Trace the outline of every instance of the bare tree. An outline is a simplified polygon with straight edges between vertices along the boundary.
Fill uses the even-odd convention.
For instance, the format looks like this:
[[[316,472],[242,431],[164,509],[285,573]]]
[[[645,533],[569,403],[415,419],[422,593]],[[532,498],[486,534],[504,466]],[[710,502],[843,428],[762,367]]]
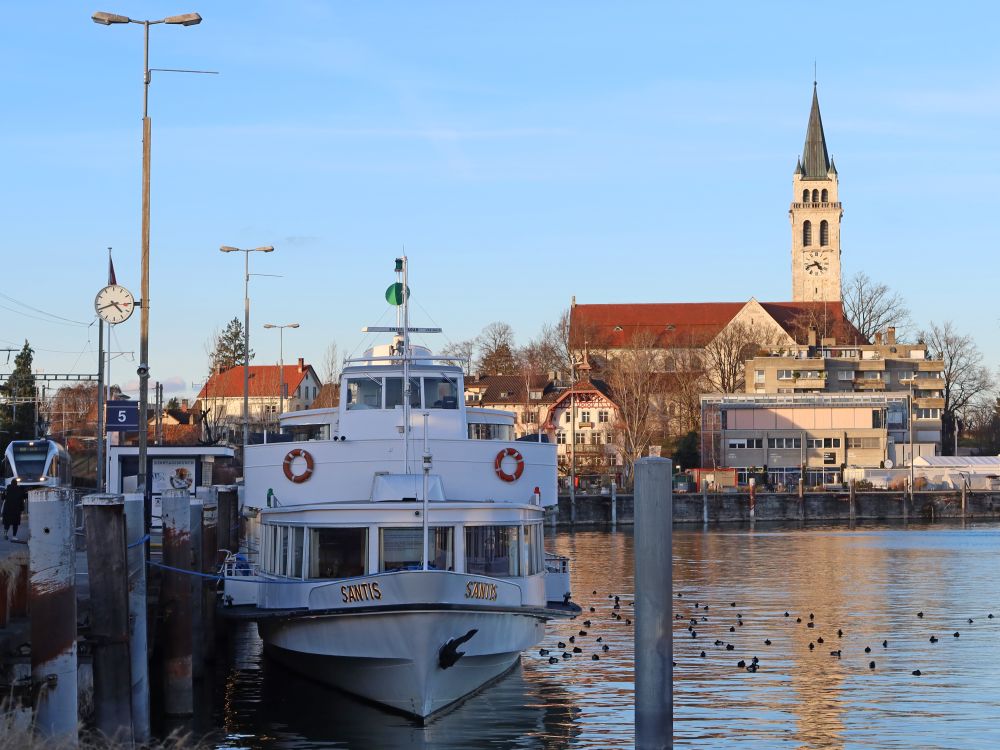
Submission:
[[[471,375],[472,363],[476,347],[476,342],[472,339],[450,343],[441,350],[441,356],[447,358],[450,364],[462,367],[466,375]]]
[[[662,369],[662,350],[656,348],[654,336],[641,333],[633,336],[627,347],[620,350],[615,358],[608,363],[606,379],[611,395],[619,410],[618,438],[624,463],[623,472],[623,485],[632,486],[635,461],[639,459],[648,448],[657,429],[658,421],[652,411],[657,375]]]
[[[943,384],[944,407],[942,411],[942,455],[952,455],[960,417],[970,405],[987,396],[994,384],[991,374],[982,364],[982,355],[971,337],[959,334],[950,320],[939,326],[932,322],[928,331],[921,332],[920,338],[927,346],[931,356],[944,361]]]
[[[704,349],[704,363],[708,382],[717,390],[724,393],[735,393],[745,390],[745,366],[747,361],[774,344],[774,336],[762,326],[742,321],[736,321],[726,326]]]
[[[903,298],[883,283],[875,282],[863,272],[859,272],[842,283],[842,298],[844,312],[847,318],[866,339],[872,340],[875,333],[884,331],[890,327],[896,328],[898,333],[902,331],[910,324],[910,314]]]
[[[321,362],[322,374],[323,382],[336,384],[339,382],[340,374],[341,362],[336,342],[330,342],[325,349]]]
[[[505,375],[516,374],[519,370],[514,354],[515,347],[513,330],[509,324],[497,320],[485,327],[476,341],[478,351],[477,368],[478,374],[499,375]]]

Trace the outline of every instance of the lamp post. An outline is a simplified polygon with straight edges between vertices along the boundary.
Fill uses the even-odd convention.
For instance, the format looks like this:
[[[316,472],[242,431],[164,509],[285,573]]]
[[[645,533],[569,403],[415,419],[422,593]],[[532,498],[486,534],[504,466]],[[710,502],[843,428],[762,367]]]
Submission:
[[[244,453],[243,460],[245,465],[245,451],[249,441],[249,405],[248,401],[249,383],[249,338],[250,316],[250,302],[248,294],[248,284],[250,276],[248,259],[251,252],[258,252],[269,253],[274,251],[273,245],[246,249],[229,246],[221,246],[220,251],[225,253],[236,252],[243,252],[245,256],[244,289],[245,316],[244,327],[244,359],[243,420],[243,441]]]
[[[298,323],[292,323],[281,325],[267,323],[262,326],[266,329],[279,329],[279,417],[283,412],[284,401],[283,354],[283,330],[287,328],[296,328],[300,327]]]
[[[140,316],[140,362],[137,372],[140,382],[139,427],[139,448],[137,486],[144,495],[146,530],[151,524],[151,497],[147,487],[147,443],[149,366],[148,361],[149,305],[150,178],[151,123],[148,113],[148,94],[151,77],[149,65],[149,26],[161,24],[191,26],[199,24],[203,18],[197,13],[189,13],[156,20],[137,20],[121,15],[98,11],[91,16],[95,23],[106,26],[131,23],[144,26],[144,46],[142,167],[141,232],[141,285]]]

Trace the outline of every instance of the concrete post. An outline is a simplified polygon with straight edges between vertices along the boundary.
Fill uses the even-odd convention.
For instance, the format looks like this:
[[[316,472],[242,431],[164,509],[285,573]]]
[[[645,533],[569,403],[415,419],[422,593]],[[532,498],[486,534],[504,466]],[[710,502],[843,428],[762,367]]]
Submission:
[[[198,576],[189,576],[190,591],[192,634],[192,676],[195,681],[201,680],[204,675],[203,600],[202,594],[203,579]],[[189,523],[190,533],[191,567],[192,571],[201,572],[203,568],[203,500],[199,497],[191,497],[190,502],[190,519]]]
[[[126,554],[126,526],[123,495],[95,494],[83,498],[83,509],[90,594],[91,637],[93,641],[94,707],[96,728],[110,740],[132,744],[131,676],[129,651],[128,572]]]
[[[164,698],[164,713],[169,716],[189,716],[193,714],[191,596],[190,576],[178,571],[190,571],[191,556],[190,543],[190,496],[187,490],[167,490],[162,493],[163,546],[163,563],[168,567],[163,573],[160,605],[163,612]]]
[[[635,463],[635,610],[636,614],[635,651],[635,696],[636,747],[640,750],[661,750],[672,746],[672,460],[646,456]]]
[[[217,506],[213,492],[205,502],[203,506],[202,557],[203,573],[217,574],[218,543],[217,538]],[[215,630],[216,582],[209,579],[202,579],[202,591],[205,639],[208,644],[214,642]],[[206,657],[210,658],[214,650],[209,648]]]
[[[709,523],[709,511],[708,488],[708,479],[702,479],[702,485],[701,489],[702,497],[702,509],[703,525],[707,527]]]
[[[611,496],[611,523],[613,530],[616,526],[617,522],[617,501],[616,482],[612,481],[610,490]]]
[[[234,552],[238,551],[239,540],[237,531],[238,527],[238,497],[236,489],[219,489],[217,495],[218,517],[217,531],[219,548]]]
[[[749,480],[749,517],[752,523],[755,519],[756,484],[755,478],[751,477]]]
[[[76,576],[74,526],[74,493],[68,489],[46,488],[29,492],[29,547],[32,679],[41,686],[36,704],[35,723],[37,731],[53,743],[75,747],[77,743],[78,704],[77,615],[75,580]]]
[[[150,714],[148,658],[147,597],[147,573],[145,561],[146,543],[141,541],[145,534],[144,499],[142,492],[124,495],[124,507],[126,526],[128,577],[129,651],[131,670],[131,704],[134,742],[141,743],[150,740]]]

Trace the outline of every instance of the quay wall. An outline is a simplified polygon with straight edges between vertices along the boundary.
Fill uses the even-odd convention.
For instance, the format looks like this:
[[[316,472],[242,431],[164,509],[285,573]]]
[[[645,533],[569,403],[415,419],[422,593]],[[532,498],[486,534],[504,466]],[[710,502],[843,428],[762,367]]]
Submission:
[[[838,492],[808,492],[800,499],[796,493],[757,493],[755,497],[754,521],[871,521],[892,520],[931,521],[946,519],[1000,520],[1000,492],[966,492],[964,516],[961,491],[918,491],[912,499],[906,493],[882,491],[872,492],[856,492],[852,503],[850,491]],[[675,526],[703,523],[706,500],[709,523],[737,523],[750,521],[750,493],[674,493],[673,498],[673,521]],[[581,495],[576,497],[573,511],[569,496],[560,496],[557,511],[554,506],[547,509],[546,524],[562,527],[605,527],[611,525],[612,501],[610,496]],[[634,503],[632,495],[618,494],[615,512],[618,524],[631,526],[634,522]]]

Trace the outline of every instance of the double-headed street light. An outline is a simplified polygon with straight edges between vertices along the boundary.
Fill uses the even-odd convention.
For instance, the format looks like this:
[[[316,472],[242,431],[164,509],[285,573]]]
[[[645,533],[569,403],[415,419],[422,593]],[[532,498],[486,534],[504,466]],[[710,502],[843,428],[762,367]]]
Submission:
[[[284,412],[284,402],[285,390],[283,374],[283,369],[284,365],[283,358],[283,330],[287,328],[296,328],[300,327],[298,323],[292,323],[281,325],[267,323],[262,326],[266,329],[279,329],[279,415]]]
[[[137,372],[140,381],[139,436],[139,460],[137,486],[144,496],[146,531],[151,525],[151,496],[147,488],[147,444],[149,363],[148,350],[149,315],[150,172],[151,124],[148,114],[148,95],[150,79],[149,56],[149,26],[161,24],[191,26],[199,24],[203,18],[197,13],[189,13],[156,20],[137,20],[126,16],[99,11],[91,16],[95,23],[106,26],[131,23],[144,26],[144,63],[142,179],[141,236],[141,290],[140,311],[140,362]]]
[[[245,451],[249,441],[249,405],[248,401],[249,385],[249,339],[250,317],[250,303],[248,293],[248,284],[250,276],[249,269],[249,253],[254,252],[269,253],[275,251],[272,245],[246,249],[229,246],[221,246],[220,251],[225,253],[238,252],[243,252],[245,256],[244,289],[245,314],[244,329],[244,365],[243,416],[243,444],[244,450],[243,459],[245,467],[246,458]]]

